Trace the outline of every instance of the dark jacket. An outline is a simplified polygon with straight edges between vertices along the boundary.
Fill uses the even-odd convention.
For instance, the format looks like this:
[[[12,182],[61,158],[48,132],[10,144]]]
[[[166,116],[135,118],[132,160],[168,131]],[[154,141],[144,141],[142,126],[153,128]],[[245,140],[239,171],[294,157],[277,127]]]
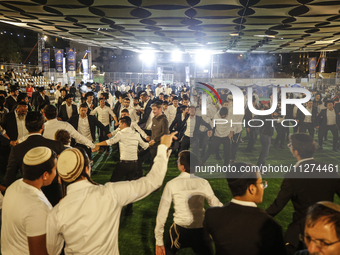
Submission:
[[[182,113],[180,112],[181,113],[177,113],[175,118],[171,124],[169,128],[170,132],[176,131],[178,132],[176,136],[177,136],[179,140],[183,137],[185,131],[186,123],[187,119],[189,118],[189,114],[186,114],[185,118],[182,121]]]
[[[319,126],[321,130],[322,129],[326,128],[327,124],[327,109],[323,109],[317,117],[317,126]],[[336,124],[339,129],[340,126],[340,115],[339,111],[337,111],[334,107],[334,109],[336,116]]]
[[[66,104],[60,106],[60,109],[58,113],[58,117],[62,119],[62,121],[67,121],[69,119],[66,108]],[[70,117],[78,115],[77,106],[73,104],[72,105],[72,116]]]
[[[138,125],[142,127],[146,124],[149,117],[152,111],[151,104],[152,104],[152,100],[150,99],[144,109],[144,111],[143,115],[138,124]]]
[[[203,224],[204,228],[212,237],[216,248],[216,255],[275,255],[286,255],[286,250],[282,234],[282,229],[280,225],[262,209],[255,207],[243,206],[231,202],[221,207],[211,207],[206,210],[205,217]]]
[[[151,140],[154,140],[156,143],[157,146],[160,142],[160,138],[164,135],[169,133],[169,128],[168,120],[166,116],[166,115],[163,114],[157,117],[153,117],[152,121],[151,134]]]
[[[95,130],[96,132],[96,127],[101,129],[106,130],[106,127],[99,121],[98,120],[95,116],[91,115],[89,115],[88,118],[90,130],[92,138],[92,141],[95,141],[96,139]],[[67,121],[77,130],[78,130],[79,118],[79,114],[73,116]]]
[[[11,95],[7,97],[6,100],[5,107],[10,110],[17,104],[17,102]]]
[[[3,122],[1,124],[2,128],[6,130],[6,133],[9,137],[11,141],[16,141],[18,137],[18,133],[16,117],[15,112],[14,110],[13,112],[9,112],[9,113],[5,115]]]
[[[308,207],[320,201],[334,201],[334,194],[340,195],[340,180],[335,172],[319,171],[318,172],[317,167],[330,169],[330,165],[324,163],[318,162],[313,159],[302,162],[294,170],[286,174],[276,199],[266,210],[268,214],[274,217],[285,207],[287,203],[291,200],[294,208],[293,221],[288,227],[285,236],[286,241],[295,247],[297,247],[299,242],[299,234],[302,234],[304,230],[305,220]],[[312,172],[312,167],[314,168]]]
[[[298,110],[297,115],[297,120],[299,120],[299,121],[298,125],[300,126],[304,124],[304,120],[306,115],[300,110]],[[317,110],[315,107],[312,107],[312,115],[311,117],[312,123],[315,127],[316,126]]]
[[[40,135],[32,135],[27,138],[27,140],[13,147],[12,147],[8,162],[6,174],[4,178],[4,185],[7,187],[13,183],[16,179],[16,176],[19,170],[22,166],[24,155],[31,149],[40,146],[44,146],[49,148],[56,152],[59,155],[64,149],[63,144],[59,141],[55,141],[47,139]],[[59,192],[59,186],[56,178],[51,185],[44,187],[43,191],[51,203],[53,205],[57,204],[61,198],[61,194]]]
[[[49,105],[50,103],[49,97],[46,95],[44,95],[44,99],[41,95],[41,94],[37,96],[36,101],[37,99],[37,104],[38,110],[41,110],[45,105]]]

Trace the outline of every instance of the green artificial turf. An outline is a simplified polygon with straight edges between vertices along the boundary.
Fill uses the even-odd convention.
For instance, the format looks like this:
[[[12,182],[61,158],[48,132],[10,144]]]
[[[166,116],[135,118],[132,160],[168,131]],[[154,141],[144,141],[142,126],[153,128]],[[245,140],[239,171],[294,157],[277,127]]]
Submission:
[[[133,255],[137,254],[142,255],[146,255],[155,254],[155,245],[154,230],[156,217],[159,203],[164,186],[167,182],[180,174],[175,163],[176,159],[172,155],[168,164],[168,170],[161,190],[153,193],[139,202],[134,203],[133,209],[135,213],[131,216],[121,216],[119,234],[119,249],[121,255]],[[93,180],[102,184],[108,181],[114,168],[115,163],[118,159],[115,148],[112,146],[110,155],[98,154],[94,155]],[[296,160],[286,146],[284,149],[275,149],[273,145],[276,134],[274,134],[270,151],[266,164],[279,165],[295,164]],[[263,203],[257,206],[265,209],[273,202],[276,197],[281,185],[282,179],[275,178],[267,178],[263,175],[263,179],[268,181],[268,186],[264,193]],[[226,203],[230,201],[232,197],[229,189],[226,180],[222,178],[216,178],[212,179],[208,179],[216,195],[222,203]],[[338,164],[339,152],[332,152],[332,138],[330,133],[327,142],[325,142],[323,151],[315,153],[315,159],[321,161],[329,163]],[[248,142],[246,141],[240,144],[237,155],[237,161],[242,161],[256,164],[261,148],[260,142],[258,140],[255,146],[256,150],[252,153],[243,152]],[[275,218],[282,227],[285,232],[288,225],[292,220],[293,207],[290,201],[287,205]],[[173,218],[173,208],[171,208],[165,227],[164,233],[167,234]],[[189,249],[184,249],[177,253],[181,255],[188,254],[195,254]],[[148,163],[143,166],[144,172],[145,176],[150,168]],[[212,154],[208,162],[216,163],[215,156]],[[340,202],[339,198],[336,196],[336,203]],[[317,140],[317,135],[314,139]],[[245,133],[241,136],[244,137]]]

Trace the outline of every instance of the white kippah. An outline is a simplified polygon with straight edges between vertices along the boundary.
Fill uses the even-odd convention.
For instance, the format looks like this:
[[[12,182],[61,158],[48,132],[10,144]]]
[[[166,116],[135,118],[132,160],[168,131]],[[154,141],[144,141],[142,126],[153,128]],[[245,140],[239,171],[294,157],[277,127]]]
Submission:
[[[57,166],[57,170],[59,174],[60,177],[66,182],[72,182],[78,178],[82,172],[84,167],[84,157],[80,151],[78,149],[74,148],[70,148],[65,150],[60,154],[60,155],[58,159]]]
[[[41,164],[47,161],[51,158],[52,154],[52,150],[46,147],[35,147],[27,152],[24,157],[23,162],[26,165],[32,166]]]

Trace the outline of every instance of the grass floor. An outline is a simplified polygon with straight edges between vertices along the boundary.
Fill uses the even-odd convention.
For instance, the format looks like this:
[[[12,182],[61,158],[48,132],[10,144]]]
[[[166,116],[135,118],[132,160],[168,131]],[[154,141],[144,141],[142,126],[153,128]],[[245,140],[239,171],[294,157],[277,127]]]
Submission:
[[[133,209],[135,213],[131,216],[125,216],[122,214],[120,222],[119,239],[119,249],[121,255],[146,255],[155,254],[155,245],[154,230],[156,217],[159,203],[163,189],[159,191],[151,194],[143,200],[135,203]],[[94,181],[103,184],[109,180],[117,159],[118,159],[114,147],[112,147],[110,155],[98,154],[93,155],[94,159],[93,173],[92,177]],[[274,139],[272,139],[272,144],[266,164],[277,165],[284,164],[282,165],[295,164],[296,160],[291,154],[288,148],[280,149],[273,148]],[[263,203],[257,206],[265,209],[273,202],[276,197],[281,185],[282,179],[267,178],[268,186],[264,193]],[[339,159],[339,152],[332,152],[332,138],[330,133],[324,145],[324,150],[315,154],[315,159],[321,161],[338,165]],[[208,179],[216,195],[222,203],[226,203],[230,201],[232,197],[225,179],[222,178],[218,179]],[[252,153],[244,153],[247,143],[241,143],[237,155],[237,161],[242,161],[256,164],[261,148],[259,141],[255,145],[256,150]],[[290,201],[287,205],[275,218],[285,232],[288,225],[292,220],[293,207]],[[175,164],[176,159],[172,156],[169,161],[168,168],[163,187],[165,183],[177,176],[179,173]],[[165,227],[165,233],[167,233],[172,223],[173,208],[171,208]],[[184,249],[176,254],[184,255],[195,254],[189,249]],[[149,164],[144,165],[144,175],[149,171]],[[214,154],[210,158],[210,162],[214,162]],[[336,203],[340,202],[339,198],[336,198]],[[266,179],[265,175],[262,179]]]

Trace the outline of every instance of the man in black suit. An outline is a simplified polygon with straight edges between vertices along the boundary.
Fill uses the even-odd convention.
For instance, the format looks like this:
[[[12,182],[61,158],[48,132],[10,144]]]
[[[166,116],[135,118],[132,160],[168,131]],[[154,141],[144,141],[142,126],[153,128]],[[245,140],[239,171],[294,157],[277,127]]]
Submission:
[[[318,136],[319,146],[318,150],[322,150],[323,140],[323,139],[326,135],[329,129],[330,130],[331,130],[333,137],[333,151],[337,151],[338,129],[340,125],[340,114],[333,106],[333,101],[329,100],[328,99],[325,103],[326,109],[321,110],[321,111],[317,118],[317,126],[316,128],[320,127]]]
[[[13,108],[8,110],[12,111],[16,111],[15,110],[19,102],[23,102],[27,104],[28,108],[28,112],[32,111],[32,108],[29,102],[27,95],[27,93],[20,93],[17,98],[17,102],[13,107]]]
[[[285,239],[289,254],[293,254],[300,248],[302,248],[302,244],[299,240],[299,234],[303,234],[306,214],[308,207],[319,201],[334,201],[334,194],[340,195],[340,180],[335,172],[335,171],[330,172],[333,166],[323,163],[315,161],[313,157],[316,148],[316,144],[312,137],[306,134],[298,133],[290,136],[290,142],[289,146],[292,154],[298,161],[293,170],[286,174],[276,199],[266,210],[267,213],[273,217],[279,213],[291,199],[294,208],[293,221],[289,226],[285,234]],[[320,169],[329,169],[326,171],[320,171]]]
[[[119,115],[121,111],[120,110],[122,106],[121,107],[122,103],[122,99],[123,99],[122,95],[120,91],[116,91],[115,94],[116,103],[113,110],[114,113],[117,117],[119,120]]]
[[[46,94],[45,88],[43,87],[39,87],[39,96],[38,94],[36,101],[37,99],[37,104],[38,110],[40,110],[44,108],[45,106],[50,104],[50,102],[49,98]]]
[[[297,115],[297,120],[299,128],[299,132],[302,133],[306,133],[307,129],[308,131],[310,136],[314,139],[315,127],[316,125],[317,109],[313,107],[313,101],[311,100],[307,102],[307,107],[306,109],[312,114],[308,116],[302,113],[302,111],[298,110]]]
[[[243,254],[252,255],[285,255],[286,253],[281,226],[263,210],[258,208],[256,204],[262,203],[264,190],[267,185],[263,180],[259,172],[254,172],[240,173],[242,168],[257,169],[253,165],[241,162],[230,165],[238,170],[236,172],[227,174],[228,185],[232,193],[233,199],[222,207],[211,207],[206,210],[205,217],[203,224],[204,228],[211,236],[215,244],[216,251],[216,255],[239,255]]]
[[[21,138],[28,134],[28,133],[27,129],[23,126],[25,126],[25,118],[27,113],[28,107],[26,103],[22,102],[19,102],[17,106],[16,110],[8,113],[7,115],[6,113],[4,120],[1,124],[1,126],[6,132],[5,136],[12,141],[16,141]]]
[[[152,103],[152,101],[148,96],[146,92],[142,92],[140,95],[142,102],[142,109],[137,111],[143,114],[138,124],[142,129],[145,129],[150,115],[152,111],[151,105]],[[147,135],[151,135],[149,130],[146,130]]]
[[[58,114],[58,118],[63,121],[66,121],[73,116],[77,116],[78,115],[77,106],[76,104],[73,104],[73,99],[74,95],[72,94],[67,94],[65,97],[65,103],[60,106]]]
[[[6,102],[5,107],[10,111],[11,111],[13,107],[17,104],[17,98],[19,94],[18,88],[14,85],[13,84],[10,88],[10,95],[6,98]]]
[[[96,140],[96,134],[95,136],[96,127],[102,130],[106,129],[104,125],[93,115],[87,115],[88,110],[86,102],[85,104],[81,104],[79,110],[79,114],[77,114],[71,117],[68,121],[78,132],[89,139],[90,141],[95,142]],[[72,146],[78,146],[84,148],[87,153],[90,159],[91,159],[91,149],[86,146],[82,144],[76,144],[73,138],[72,141]]]
[[[180,147],[180,143],[182,138],[183,138],[185,130],[186,130],[186,124],[189,117],[189,108],[186,106],[181,106],[177,108],[180,109],[180,112],[176,114],[176,116],[169,128],[169,131],[172,132],[177,131],[178,133],[176,134],[177,140],[174,141],[172,149],[175,153],[176,156],[180,151],[177,152],[177,151]]]
[[[44,119],[43,115],[39,112],[29,112],[27,114],[25,123],[26,127],[29,132],[28,138],[23,142],[13,147],[12,148],[9,158],[6,174],[4,179],[4,183],[6,187],[12,184],[16,179],[16,175],[22,166],[22,161],[26,153],[31,149],[40,146],[44,146],[49,148],[56,152],[59,155],[64,149],[63,144],[59,141],[55,141],[48,139],[44,138],[41,134],[44,128]],[[61,198],[61,194],[59,194],[59,188],[57,178],[50,186],[46,186],[43,190],[47,198],[48,198],[52,205],[56,205]]]
[[[65,100],[65,98],[67,94],[67,92],[65,88],[61,88],[63,89],[60,89],[60,94],[61,92],[59,99],[58,97],[58,102],[56,106],[59,111],[60,107]]]

